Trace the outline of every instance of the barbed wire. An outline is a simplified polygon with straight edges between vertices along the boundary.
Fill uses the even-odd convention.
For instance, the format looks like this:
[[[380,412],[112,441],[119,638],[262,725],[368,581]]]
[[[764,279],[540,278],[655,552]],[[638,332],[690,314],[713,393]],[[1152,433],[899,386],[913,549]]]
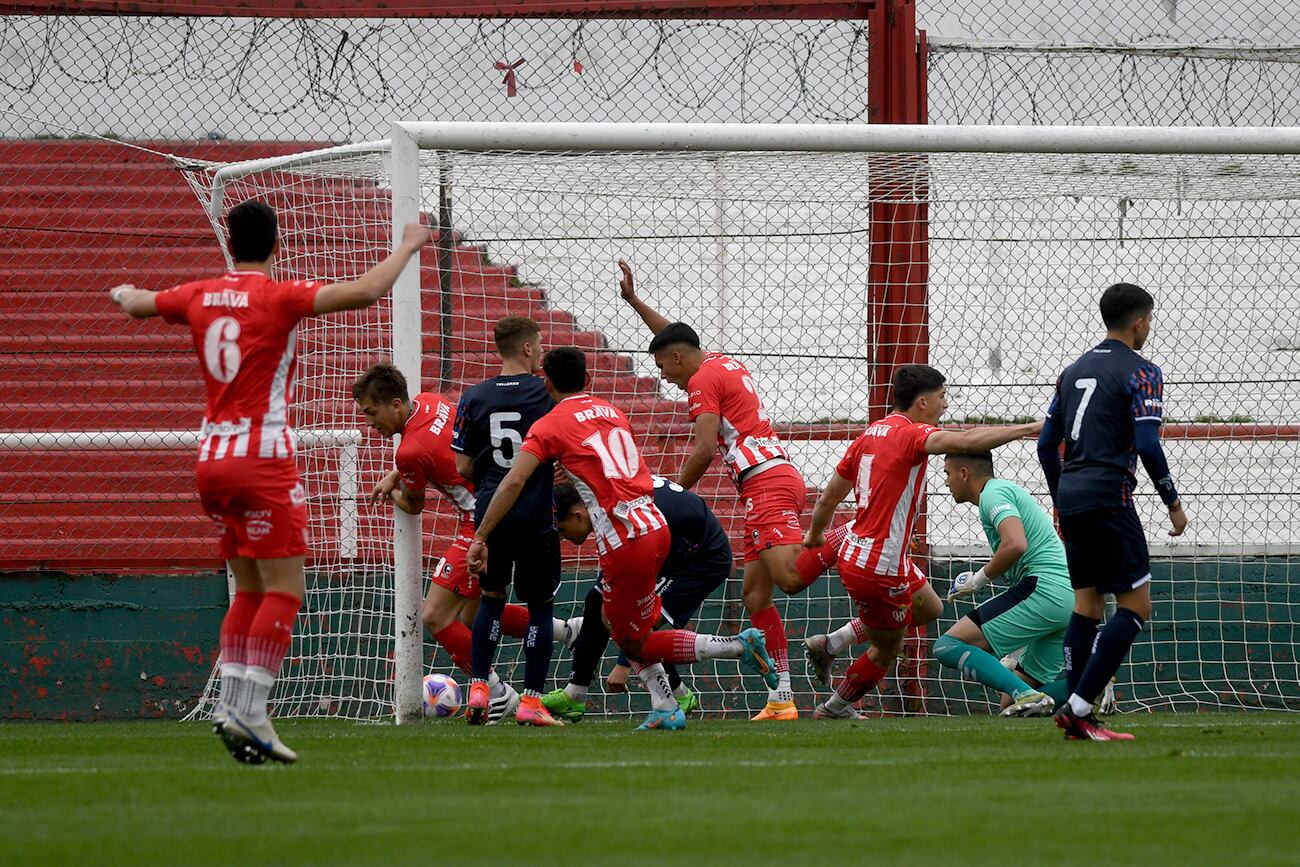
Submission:
[[[808,22],[404,19],[400,20],[4,17],[0,23],[0,98],[10,109],[40,95],[57,101],[68,85],[120,99],[159,99],[157,86],[207,94],[208,104],[176,109],[205,114],[239,134],[267,119],[325,115],[324,132],[352,137],[377,134],[395,114],[473,119],[717,119],[844,122],[864,119],[867,108],[866,23],[841,21]]]

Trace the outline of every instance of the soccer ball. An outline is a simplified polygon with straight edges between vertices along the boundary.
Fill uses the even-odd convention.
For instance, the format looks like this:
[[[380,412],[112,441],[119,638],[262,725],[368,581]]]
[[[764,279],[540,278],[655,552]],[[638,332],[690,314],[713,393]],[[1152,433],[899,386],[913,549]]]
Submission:
[[[449,717],[458,713],[462,703],[462,694],[460,686],[450,677],[440,674],[426,675],[423,682],[423,713],[426,718],[435,717]]]

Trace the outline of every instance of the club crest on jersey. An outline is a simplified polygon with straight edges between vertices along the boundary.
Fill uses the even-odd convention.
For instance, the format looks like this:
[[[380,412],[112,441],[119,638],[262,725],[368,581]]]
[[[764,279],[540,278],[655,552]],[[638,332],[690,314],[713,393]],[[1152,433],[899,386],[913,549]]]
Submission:
[[[292,504],[296,506],[301,506],[306,504],[307,499],[304,486],[299,482],[289,491],[289,497]]]
[[[907,618],[907,611],[902,608],[896,608],[893,613],[893,617],[896,622],[903,623]]]

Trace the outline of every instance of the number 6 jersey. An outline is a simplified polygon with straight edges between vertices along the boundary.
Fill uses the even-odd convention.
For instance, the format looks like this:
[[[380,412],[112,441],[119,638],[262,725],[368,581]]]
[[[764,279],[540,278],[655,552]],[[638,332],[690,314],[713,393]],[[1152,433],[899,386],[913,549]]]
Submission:
[[[184,284],[157,294],[156,308],[166,322],[189,324],[207,390],[206,413],[202,425],[198,458],[200,462],[240,458],[293,461],[295,439],[288,425],[288,407],[293,398],[296,363],[297,325],[301,319],[314,315],[315,294],[326,283],[317,281],[275,281],[258,271],[230,271],[221,277]]]
[[[557,460],[573,483],[590,514],[599,553],[603,555],[629,541],[667,526],[666,519],[654,503],[652,476],[639,455],[627,418],[607,401],[584,394],[575,394],[563,399],[548,415],[534,423],[521,448],[543,461]]]

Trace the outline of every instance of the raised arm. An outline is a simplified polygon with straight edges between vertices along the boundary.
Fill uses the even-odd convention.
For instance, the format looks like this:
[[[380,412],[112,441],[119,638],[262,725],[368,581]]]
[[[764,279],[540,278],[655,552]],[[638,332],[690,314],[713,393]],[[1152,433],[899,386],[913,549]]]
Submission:
[[[125,313],[133,318],[142,319],[159,315],[155,299],[156,293],[150,290],[140,289],[130,284],[121,284],[109,290],[110,300],[121,308]]]
[[[372,305],[390,293],[396,281],[412,256],[417,255],[420,250],[430,239],[430,230],[416,222],[405,225],[401,243],[389,256],[355,280],[326,285],[317,292],[314,303],[314,313],[321,314],[364,308]]]
[[[717,450],[717,438],[720,425],[720,416],[713,413],[703,413],[695,419],[693,429],[693,444],[692,449],[679,475],[677,483],[688,490],[699,480],[708,469]]]
[[[927,454],[940,454],[989,451],[1014,440],[1038,435],[1044,425],[1041,421],[1026,424],[995,426],[981,426],[959,431],[950,431],[940,430],[933,433],[926,439],[924,448]]]
[[[669,320],[644,302],[635,294],[632,270],[626,261],[619,259],[618,265],[622,274],[619,285],[621,298],[630,305],[638,314],[653,334],[657,335],[670,324]]]

